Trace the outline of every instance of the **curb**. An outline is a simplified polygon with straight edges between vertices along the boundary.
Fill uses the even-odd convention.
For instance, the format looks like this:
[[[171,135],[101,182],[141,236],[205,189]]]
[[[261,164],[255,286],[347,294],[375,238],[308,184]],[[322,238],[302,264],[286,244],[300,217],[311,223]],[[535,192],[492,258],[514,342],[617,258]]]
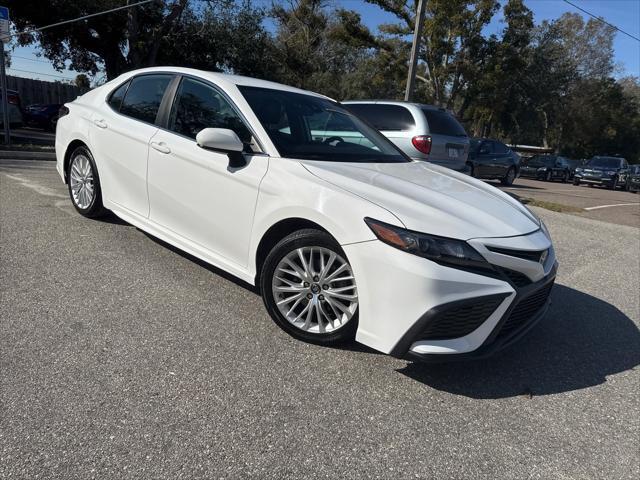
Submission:
[[[56,156],[55,152],[46,152],[7,150],[0,150],[0,159],[9,159],[32,160],[45,160],[54,161],[56,160]]]

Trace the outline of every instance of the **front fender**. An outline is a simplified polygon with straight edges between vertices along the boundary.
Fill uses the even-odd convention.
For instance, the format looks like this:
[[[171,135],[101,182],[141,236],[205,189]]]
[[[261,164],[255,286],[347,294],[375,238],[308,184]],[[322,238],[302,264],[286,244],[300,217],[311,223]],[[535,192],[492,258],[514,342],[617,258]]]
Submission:
[[[269,165],[269,170],[261,184],[257,201],[250,245],[248,267],[255,276],[257,249],[266,232],[274,225],[284,220],[297,218],[307,220],[318,224],[332,235],[340,245],[344,245],[371,240],[376,238],[364,221],[364,217],[371,217],[392,224],[404,226],[400,220],[387,210],[369,201],[350,193],[311,174],[295,160],[272,158]]]

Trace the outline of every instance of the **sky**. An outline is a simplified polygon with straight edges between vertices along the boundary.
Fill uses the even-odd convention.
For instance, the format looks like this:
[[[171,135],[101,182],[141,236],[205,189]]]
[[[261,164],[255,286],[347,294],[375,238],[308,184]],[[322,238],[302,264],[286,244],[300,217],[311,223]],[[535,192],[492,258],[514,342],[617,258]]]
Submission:
[[[597,16],[603,17],[606,21],[631,34],[640,38],[640,0],[570,0],[575,4]],[[38,49],[36,45],[28,47],[16,47],[12,54],[12,66],[7,70],[7,74],[52,81],[75,78],[76,72],[69,71],[57,72],[44,57],[37,57]],[[618,76],[625,76],[629,75],[640,76],[640,42],[617,31],[614,42],[615,60],[619,67]],[[378,24],[396,22],[395,17],[376,6],[367,3],[363,0],[334,0],[331,4],[354,10],[360,13],[363,22],[376,33]],[[588,20],[588,16],[561,0],[524,0],[527,7],[532,10],[536,25],[544,20],[556,19],[566,12],[578,13]],[[502,20],[502,12],[499,12],[485,30],[485,34],[499,33],[504,27]],[[266,6],[271,5],[271,0],[256,0],[256,2]]]

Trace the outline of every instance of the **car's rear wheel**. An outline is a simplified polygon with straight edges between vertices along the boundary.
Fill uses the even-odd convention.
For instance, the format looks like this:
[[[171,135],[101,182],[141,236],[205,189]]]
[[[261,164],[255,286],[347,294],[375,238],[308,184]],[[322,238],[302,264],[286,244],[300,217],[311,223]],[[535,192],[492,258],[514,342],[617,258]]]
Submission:
[[[579,186],[580,184],[580,180],[576,178],[574,178],[573,183],[573,185]]]
[[[260,278],[260,288],[267,309],[277,325],[294,337],[309,342],[327,345],[331,345],[353,340],[357,326],[358,296],[354,275],[344,253],[337,242],[326,232],[313,229],[305,229],[293,233],[281,240],[269,253],[264,263]]]
[[[511,186],[513,183],[515,179],[515,169],[512,167],[510,167],[507,172],[505,176],[501,179],[501,183],[506,186]]]
[[[91,218],[95,218],[103,215],[106,211],[102,203],[101,189],[97,169],[93,158],[90,151],[85,146],[80,146],[73,151],[70,158],[67,175],[69,195],[76,210],[82,215]]]

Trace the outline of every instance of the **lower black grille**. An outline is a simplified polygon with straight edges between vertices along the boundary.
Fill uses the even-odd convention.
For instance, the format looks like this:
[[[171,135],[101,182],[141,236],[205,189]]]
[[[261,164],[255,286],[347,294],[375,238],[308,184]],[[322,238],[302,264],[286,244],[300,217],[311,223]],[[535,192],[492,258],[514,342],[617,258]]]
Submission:
[[[449,309],[437,315],[432,319],[417,340],[442,340],[456,338],[464,336],[472,332],[482,324],[496,309],[503,299],[503,296],[484,298],[480,298],[477,302],[463,305]]]
[[[503,268],[500,269],[516,287],[522,287],[530,284],[533,282],[526,275],[520,272]]]
[[[508,318],[502,326],[498,334],[498,338],[506,337],[524,325],[539,312],[546,302],[553,286],[553,281],[536,292],[520,301],[512,311]]]

